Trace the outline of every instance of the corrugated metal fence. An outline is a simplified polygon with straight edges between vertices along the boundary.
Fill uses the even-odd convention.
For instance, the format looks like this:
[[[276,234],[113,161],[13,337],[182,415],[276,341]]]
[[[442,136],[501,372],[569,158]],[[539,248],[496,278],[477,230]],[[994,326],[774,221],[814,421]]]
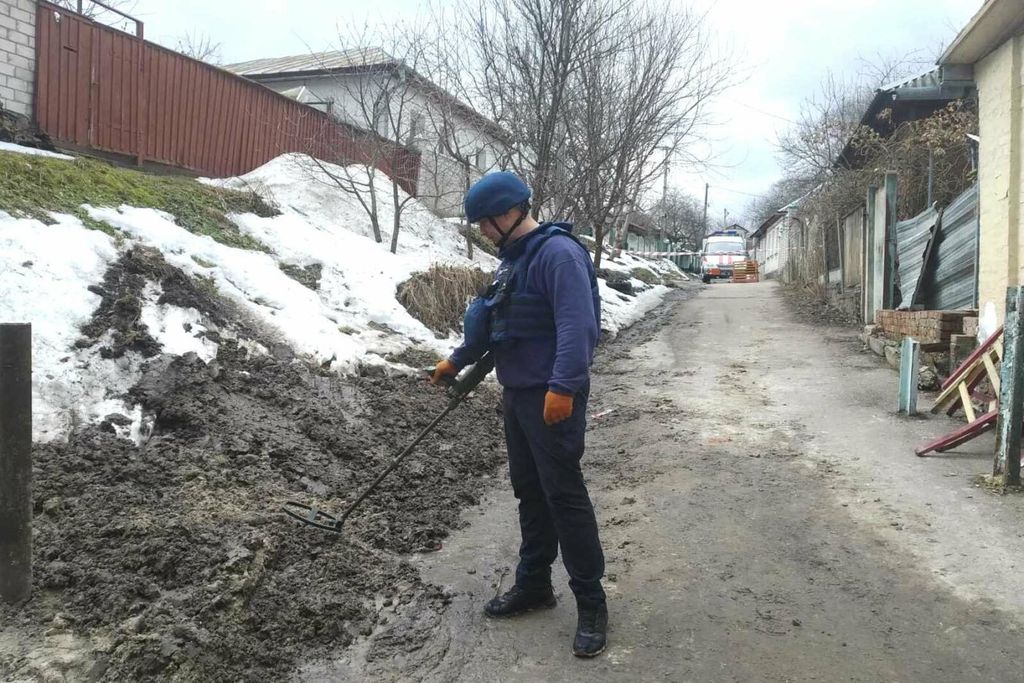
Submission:
[[[39,2],[37,18],[37,64],[36,117],[39,128],[64,145],[132,156],[141,161],[153,161],[216,177],[241,175],[281,154],[291,152],[308,153],[330,162],[371,164],[399,180],[404,189],[415,195],[420,159],[417,152],[384,141],[364,131],[337,122],[324,113],[291,100],[250,81],[45,2]]]
[[[897,223],[897,248],[899,256],[899,281],[902,309],[918,304],[929,310],[949,310],[975,308],[976,304],[977,274],[978,200],[978,188],[976,184],[954,199],[941,213],[932,208],[911,219]]]
[[[909,308],[914,300],[924,261],[925,250],[932,238],[938,220],[939,212],[934,206],[912,218],[896,223],[896,242],[898,258],[898,283],[901,299],[900,308]]]

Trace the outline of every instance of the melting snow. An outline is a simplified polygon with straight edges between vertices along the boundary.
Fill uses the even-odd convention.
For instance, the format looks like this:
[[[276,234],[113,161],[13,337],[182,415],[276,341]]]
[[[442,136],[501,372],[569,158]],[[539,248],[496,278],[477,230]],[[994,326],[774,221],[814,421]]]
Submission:
[[[169,263],[192,275],[212,279],[220,293],[299,352],[341,371],[353,371],[361,364],[385,364],[384,355],[417,345],[445,355],[459,340],[454,336],[441,340],[405,310],[396,299],[397,285],[436,262],[493,270],[497,260],[477,249],[473,260],[466,258],[466,245],[455,224],[434,217],[423,205],[401,192],[400,199],[409,201],[403,214],[397,254],[390,254],[391,185],[385,176],[376,178],[381,201],[382,245],[374,241],[368,218],[356,198],[333,187],[298,155],[285,155],[240,178],[203,182],[261,192],[280,207],[282,214],[268,219],[249,214],[231,216],[241,231],[270,248],[270,253],[233,248],[178,227],[171,216],[153,209],[125,206],[118,208],[85,207],[91,217],[118,228],[127,239],[116,241],[104,233],[86,228],[75,216],[54,214],[55,226],[0,213],[0,321],[33,323],[35,438],[42,441],[64,437],[77,422],[98,420],[113,412],[129,416],[131,424],[117,431],[138,443],[144,442],[153,426],[138,407],[124,403],[125,394],[141,375],[143,359],[133,352],[115,360],[100,358],[97,344],[85,350],[74,347],[82,324],[88,321],[101,299],[87,288],[101,282],[108,265],[134,243],[158,248]],[[207,362],[216,356],[217,345],[203,335],[214,328],[197,310],[156,303],[162,290],[152,283],[144,291],[142,321],[168,354],[195,353]],[[633,298],[619,294],[600,281],[605,328],[614,333],[637,320],[659,302],[668,288],[652,286]],[[624,272],[641,266],[662,274],[676,271],[670,262],[647,261],[624,253],[615,261],[606,258],[603,267]],[[282,272],[283,265],[321,265],[320,289],[313,291]],[[267,349],[245,338],[242,344],[264,354]],[[338,166],[324,165],[335,175],[344,172]],[[234,337],[232,330],[215,330],[223,337]]]

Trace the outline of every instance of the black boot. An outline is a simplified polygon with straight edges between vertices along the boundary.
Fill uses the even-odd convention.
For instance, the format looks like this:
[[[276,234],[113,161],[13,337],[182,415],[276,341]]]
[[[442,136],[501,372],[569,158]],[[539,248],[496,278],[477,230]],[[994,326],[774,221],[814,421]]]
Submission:
[[[573,654],[578,657],[585,658],[595,657],[606,649],[608,617],[607,606],[605,601],[594,604],[578,602],[578,622],[577,629],[573,644]]]
[[[508,617],[539,609],[548,609],[556,606],[556,601],[553,590],[550,586],[543,589],[525,589],[514,585],[509,591],[492,599],[485,605],[484,610],[489,617]]]

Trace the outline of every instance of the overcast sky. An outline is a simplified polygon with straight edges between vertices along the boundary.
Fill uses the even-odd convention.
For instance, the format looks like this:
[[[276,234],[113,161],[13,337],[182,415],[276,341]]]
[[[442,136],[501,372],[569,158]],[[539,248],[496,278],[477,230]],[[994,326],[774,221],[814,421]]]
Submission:
[[[710,183],[710,213],[718,218],[726,208],[731,217],[740,217],[751,196],[765,191],[781,174],[775,158],[775,138],[799,112],[801,100],[811,94],[827,70],[845,74],[856,70],[858,58],[919,52],[923,59],[932,59],[982,5],[982,0],[676,0],[681,4],[705,13],[720,44],[732,52],[746,80],[728,91],[715,106],[714,150],[716,166],[697,172],[675,171],[669,182],[702,199],[705,181]],[[133,13],[146,22],[146,38],[172,45],[176,36],[189,32],[202,31],[221,44],[224,60],[231,62],[264,57],[300,54],[337,44],[338,26],[382,19],[415,18],[425,3],[415,0],[197,0],[138,0]]]

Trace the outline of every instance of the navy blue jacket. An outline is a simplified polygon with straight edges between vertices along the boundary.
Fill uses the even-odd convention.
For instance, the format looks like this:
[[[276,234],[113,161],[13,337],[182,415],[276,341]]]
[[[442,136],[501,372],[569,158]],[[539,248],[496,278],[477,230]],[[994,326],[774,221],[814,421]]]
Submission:
[[[508,344],[499,344],[493,350],[498,381],[507,388],[528,388],[544,386],[559,393],[572,394],[579,390],[589,378],[589,370],[599,335],[598,314],[595,310],[591,288],[592,265],[588,253],[569,237],[556,235],[547,239],[537,251],[527,273],[526,290],[546,298],[554,314],[555,334],[553,338],[520,339]],[[524,251],[531,239],[539,236],[539,230],[534,230],[506,246],[499,255],[504,263],[514,260]],[[455,366],[461,368],[473,361],[464,344],[454,351],[450,359]]]

